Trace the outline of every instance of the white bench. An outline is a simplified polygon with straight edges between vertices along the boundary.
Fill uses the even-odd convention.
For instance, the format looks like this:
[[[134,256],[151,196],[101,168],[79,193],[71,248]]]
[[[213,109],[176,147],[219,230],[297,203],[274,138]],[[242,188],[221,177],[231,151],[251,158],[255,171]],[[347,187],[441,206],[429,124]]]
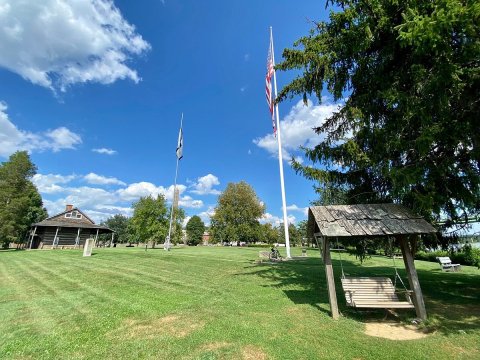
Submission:
[[[459,264],[452,264],[452,262],[450,258],[448,257],[437,257],[436,259],[438,260],[442,269],[442,271],[457,271],[460,269],[461,265]]]
[[[414,304],[412,302],[410,297],[411,291],[407,291],[406,294],[407,301],[400,301],[395,290],[395,288],[390,278],[386,277],[346,277],[341,280],[346,299],[347,305],[357,308],[384,308],[388,309],[399,308],[414,308]]]

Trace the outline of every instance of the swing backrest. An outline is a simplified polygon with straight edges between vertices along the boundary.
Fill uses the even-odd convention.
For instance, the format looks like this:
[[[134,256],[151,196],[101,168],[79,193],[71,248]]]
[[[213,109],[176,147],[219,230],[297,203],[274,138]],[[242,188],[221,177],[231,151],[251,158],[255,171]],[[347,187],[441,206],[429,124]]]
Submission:
[[[363,308],[414,308],[413,304],[407,301],[399,301],[393,284],[390,278],[386,277],[345,277],[341,280],[346,300],[348,306]]]

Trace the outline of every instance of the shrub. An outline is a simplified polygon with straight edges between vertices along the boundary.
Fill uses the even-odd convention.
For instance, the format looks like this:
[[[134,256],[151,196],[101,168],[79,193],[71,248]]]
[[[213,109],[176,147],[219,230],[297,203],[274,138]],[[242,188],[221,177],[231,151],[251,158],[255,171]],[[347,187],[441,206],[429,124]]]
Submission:
[[[437,257],[447,256],[451,259],[453,263],[458,263],[464,265],[472,266],[476,266],[480,269],[480,249],[473,248],[469,245],[465,245],[460,251],[450,251],[440,250],[432,252],[418,251],[414,257],[418,260],[422,260],[434,262],[437,262]]]
[[[435,262],[437,262],[437,257],[449,256],[450,255],[447,251],[441,250],[440,250],[432,252],[418,251],[415,256],[416,259],[421,260]]]
[[[480,249],[476,248],[472,248],[472,246],[470,245],[466,245],[462,248],[462,252],[464,255],[464,260],[466,265],[477,266],[477,268],[480,268]]]

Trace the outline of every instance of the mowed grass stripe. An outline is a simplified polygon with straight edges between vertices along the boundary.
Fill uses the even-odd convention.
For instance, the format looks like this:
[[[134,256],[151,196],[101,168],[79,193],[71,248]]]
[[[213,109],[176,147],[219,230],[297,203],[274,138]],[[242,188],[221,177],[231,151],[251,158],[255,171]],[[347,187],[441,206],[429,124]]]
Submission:
[[[107,258],[103,261],[88,262],[91,259],[63,259],[57,258],[56,260],[64,265],[68,263],[72,266],[95,273],[99,273],[113,277],[107,282],[115,282],[119,285],[132,284],[138,285],[143,284],[157,288],[163,291],[179,291],[188,294],[196,293],[201,294],[212,291],[217,287],[216,282],[212,282],[212,275],[208,274],[197,277],[198,272],[194,271],[193,273],[187,272],[185,268],[178,270],[160,271],[164,269],[158,267],[166,264],[161,262],[160,259],[150,259],[151,264],[144,264],[133,267],[130,262],[120,261],[119,265],[115,259]],[[192,282],[191,279],[193,275],[198,281]],[[145,271],[138,270],[141,266]],[[98,278],[100,282],[103,276]],[[176,268],[179,265],[175,264]]]
[[[10,263],[16,270],[13,286],[24,298],[26,298],[24,307],[15,320],[13,326],[18,328],[18,332],[12,342],[8,343],[5,349],[5,353],[20,353],[22,357],[29,354],[36,354],[35,358],[41,358],[43,349],[45,344],[54,343],[62,348],[62,344],[65,340],[64,336],[56,337],[60,328],[64,333],[69,331],[64,327],[67,323],[64,316],[68,316],[68,311],[52,311],[59,310],[55,305],[55,301],[59,298],[50,296],[44,298],[40,295],[45,294],[45,290],[40,288],[47,284],[44,282],[36,282],[32,281],[32,271],[21,261],[15,260]],[[40,289],[41,294],[37,297],[36,294]],[[34,281],[38,278],[33,277]],[[56,290],[53,293],[58,294]]]
[[[65,275],[67,267],[62,268],[58,268],[54,271],[48,267],[42,265],[39,262],[29,259],[24,260],[31,265],[26,272],[31,275],[37,282],[42,285],[41,288],[53,291],[59,288],[63,289],[64,293],[68,293],[68,299],[75,293],[76,301],[72,303],[72,307],[78,307],[80,314],[87,303],[97,302],[100,298],[100,308],[105,304],[115,304],[116,306],[131,307],[135,305],[122,298],[113,296],[106,292],[102,288],[101,284],[90,285],[88,277],[77,276],[73,277]],[[46,276],[37,276],[35,270]],[[64,307],[61,302],[57,302],[60,308]],[[54,294],[60,297],[64,294]],[[84,312],[85,316],[90,312]]]
[[[24,275],[18,276],[18,268],[6,265],[3,261],[0,261],[1,282],[2,288],[1,293],[8,292],[11,296],[0,298],[0,302],[2,309],[0,312],[0,337],[0,343],[6,343],[10,340],[14,341],[16,337],[28,335],[26,330],[31,330],[30,333],[42,333],[51,329],[53,326],[44,326],[47,324],[39,323],[34,320],[38,313],[37,309],[30,307],[31,298],[31,294],[35,292],[32,286],[23,286],[22,279]]]
[[[112,272],[111,268],[112,264],[105,264],[100,267],[98,266],[99,262],[89,262],[94,258],[88,259],[73,259],[58,257],[63,253],[57,252],[51,255],[55,257],[55,261],[64,265],[69,264],[74,267],[81,267],[83,271],[75,271],[77,279],[81,274],[90,273],[95,274],[98,278],[98,287],[105,281],[112,286],[101,291],[109,291],[119,295],[123,291],[119,291],[115,288],[120,288],[125,289],[129,284],[140,291],[150,294],[150,301],[148,297],[141,301],[142,305],[137,308],[138,312],[150,310],[156,311],[155,301],[158,301],[157,296],[153,296],[150,289],[142,291],[142,283],[151,287],[156,287],[165,291],[155,294],[161,297],[166,294],[167,299],[172,291],[177,295],[181,290],[177,285],[165,287],[165,279],[160,276],[156,281],[142,281],[142,277],[133,277],[128,274],[130,270],[128,262],[120,261],[123,265],[120,272]],[[185,303],[191,306],[195,304],[199,308],[205,305],[203,299],[211,297],[213,303],[224,301],[225,296],[233,291],[224,285],[218,278],[219,273],[215,267],[211,267],[217,277],[212,282],[212,276],[208,274],[204,277],[204,281],[198,280],[197,271],[193,274],[182,275],[174,272],[173,276],[184,278],[179,280],[179,284],[188,283],[189,287],[181,297],[181,300],[176,300],[180,303]],[[150,273],[141,273],[150,277],[156,277]],[[201,283],[210,284],[210,287],[200,286]],[[232,301],[232,307],[236,306],[234,297]],[[137,303],[136,301],[131,304],[133,308]],[[240,305],[244,306],[244,302],[240,301]],[[150,259],[156,263],[157,259]],[[71,254],[69,251],[62,254]],[[196,300],[192,305],[192,299]],[[142,297],[137,295],[137,299]],[[192,283],[192,278],[195,279]],[[229,275],[222,275],[226,277]]]
[[[118,285],[123,285],[132,284],[137,285],[144,284],[149,286],[158,288],[160,290],[168,291],[174,288],[179,291],[186,293],[196,290],[198,286],[182,282],[181,280],[172,281],[171,276],[176,275],[172,271],[170,276],[165,276],[159,275],[154,271],[157,269],[151,269],[150,272],[144,272],[137,270],[139,268],[129,268],[127,262],[120,265],[110,262],[112,263],[88,263],[86,260],[80,261],[73,263],[70,262],[72,267],[96,274],[99,282],[106,278],[110,278],[107,282],[109,283],[114,282]],[[59,263],[67,264],[70,260],[59,260]]]
[[[90,304],[100,303],[96,307],[98,312],[102,314],[108,314],[112,312],[116,314],[122,314],[119,318],[142,316],[147,313],[153,312],[158,314],[159,308],[163,308],[163,311],[167,312],[172,309],[180,303],[189,301],[189,297],[186,292],[181,295],[176,292],[155,289],[153,285],[157,286],[158,284],[138,281],[132,282],[123,275],[117,276],[111,272],[105,273],[98,270],[96,278],[88,277],[84,279],[80,278],[76,281],[84,281],[81,287],[81,291],[88,292],[89,296],[85,296],[80,293],[78,297],[84,299],[86,303],[85,305],[91,308]],[[56,274],[62,280],[70,284],[75,284],[77,283],[67,277]],[[96,314],[97,322],[100,317]],[[55,277],[56,273],[50,273]]]

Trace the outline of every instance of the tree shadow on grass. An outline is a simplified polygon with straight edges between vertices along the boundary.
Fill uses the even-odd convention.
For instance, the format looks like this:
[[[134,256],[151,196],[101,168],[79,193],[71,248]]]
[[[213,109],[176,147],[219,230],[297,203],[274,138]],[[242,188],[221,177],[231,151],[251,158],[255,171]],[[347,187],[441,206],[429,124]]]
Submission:
[[[439,269],[417,269],[429,319],[426,324],[427,329],[447,334],[476,330],[480,329],[480,274],[461,272],[451,273],[443,272]],[[270,285],[263,285],[280,288],[291,301],[296,304],[307,304],[329,314],[329,305],[324,263],[318,258],[307,258],[300,261],[296,260],[273,263],[262,263],[249,266],[249,274],[270,280]],[[340,312],[345,316],[361,321],[387,318],[385,309],[362,311],[347,307],[344,293],[341,286],[341,261],[333,259],[333,264],[337,299]],[[381,266],[375,267],[361,266],[352,261],[342,260],[344,272],[350,276],[389,276],[394,282],[395,272],[393,267]],[[417,316],[414,310],[403,309],[393,312],[400,321],[408,322]],[[405,270],[402,263],[398,271],[407,287],[408,282]],[[397,282],[397,288],[401,289],[402,285]]]
[[[425,300],[427,311],[431,324],[436,330],[446,334],[462,331],[476,330],[480,328],[480,274],[465,273],[459,272],[455,273],[443,272],[439,269],[433,270],[417,270]]]
[[[283,261],[272,263],[268,262],[256,263],[252,266],[247,266],[250,271],[246,274],[260,277],[269,280],[269,284],[264,286],[280,288],[291,301],[296,304],[306,304],[326,313],[330,312],[318,304],[328,304],[328,295],[326,283],[321,277],[325,275],[322,263],[318,258],[303,258],[297,260]]]

